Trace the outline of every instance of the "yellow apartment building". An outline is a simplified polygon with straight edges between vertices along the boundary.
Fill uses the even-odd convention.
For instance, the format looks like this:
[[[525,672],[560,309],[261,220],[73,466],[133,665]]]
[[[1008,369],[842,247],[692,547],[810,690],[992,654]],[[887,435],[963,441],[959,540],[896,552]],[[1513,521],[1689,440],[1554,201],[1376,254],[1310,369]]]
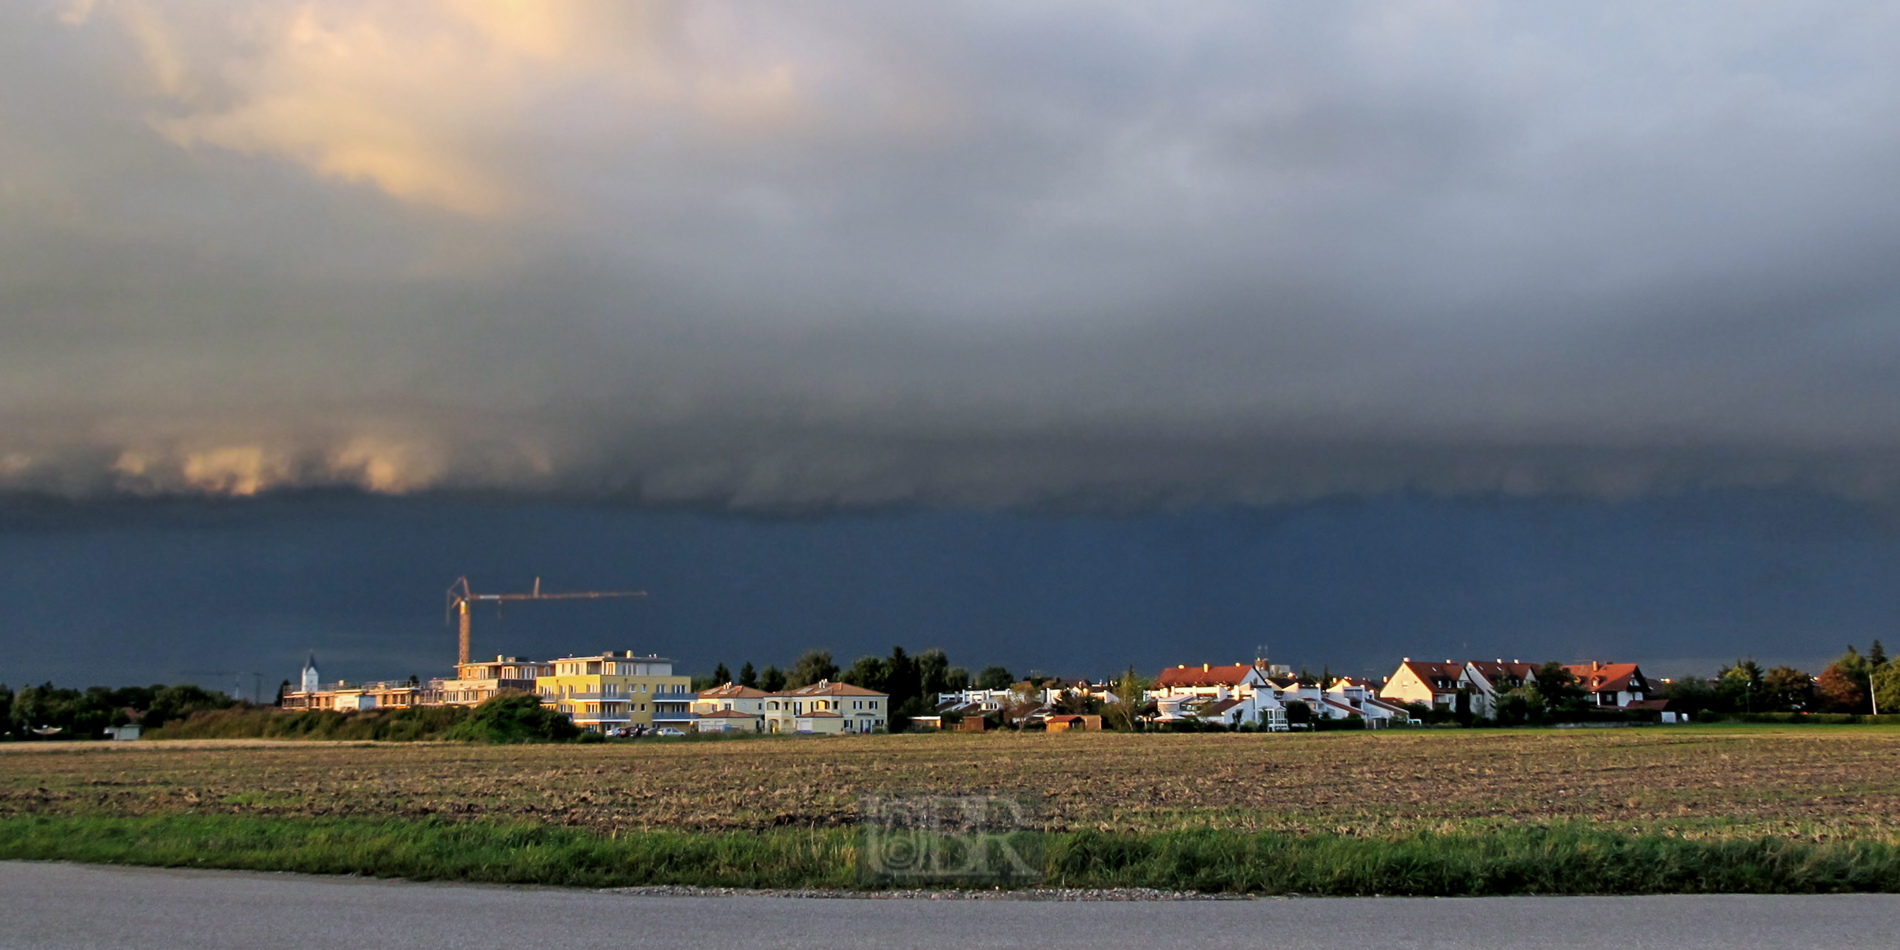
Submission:
[[[570,656],[551,661],[552,672],[535,678],[534,688],[547,704],[568,715],[581,728],[602,733],[634,726],[691,728],[693,695],[688,677],[674,675],[672,661],[655,655],[639,656],[629,651],[587,656]]]

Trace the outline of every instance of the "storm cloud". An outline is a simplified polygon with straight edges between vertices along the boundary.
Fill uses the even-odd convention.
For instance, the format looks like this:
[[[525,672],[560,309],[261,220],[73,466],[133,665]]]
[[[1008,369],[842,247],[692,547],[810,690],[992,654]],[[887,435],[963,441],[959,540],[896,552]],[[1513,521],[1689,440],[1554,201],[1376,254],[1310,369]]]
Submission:
[[[1900,11],[1885,3],[874,4],[136,3],[99,2],[0,8],[0,489],[84,497],[346,486],[391,493],[485,490],[759,509],[940,505],[1263,503],[1390,491],[1622,497],[1675,488],[1792,486],[1884,500],[1900,485],[1900,59]]]

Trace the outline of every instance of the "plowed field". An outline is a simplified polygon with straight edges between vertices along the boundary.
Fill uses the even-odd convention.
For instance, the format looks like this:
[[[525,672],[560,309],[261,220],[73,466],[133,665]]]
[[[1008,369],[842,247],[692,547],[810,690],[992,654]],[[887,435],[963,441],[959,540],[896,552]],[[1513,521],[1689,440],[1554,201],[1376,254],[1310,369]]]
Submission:
[[[1152,831],[1199,828],[1378,835],[1423,831],[1475,831],[1497,826],[1582,821],[1608,829],[1698,837],[1763,836],[1900,841],[1900,730],[1877,727],[1714,728],[1283,735],[928,735],[506,747],[435,744],[165,743],[0,746],[0,814],[239,814],[261,816],[399,816],[536,821],[614,832],[640,829],[727,830],[852,824],[859,793],[885,790],[1026,791],[1039,794],[1050,830]]]

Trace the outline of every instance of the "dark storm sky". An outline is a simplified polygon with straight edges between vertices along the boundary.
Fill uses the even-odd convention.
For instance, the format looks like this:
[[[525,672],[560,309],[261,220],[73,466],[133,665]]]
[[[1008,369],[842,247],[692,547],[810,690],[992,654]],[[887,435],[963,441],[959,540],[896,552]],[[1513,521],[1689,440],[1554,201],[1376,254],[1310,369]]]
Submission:
[[[0,609],[0,636],[29,669],[145,669],[161,643],[262,666],[311,642],[365,673],[420,663],[410,599],[465,572],[523,584],[539,549],[577,583],[634,583],[664,594],[639,611],[684,659],[714,652],[702,638],[821,623],[845,653],[944,621],[944,645],[1066,668],[1039,640],[1099,634],[1130,660],[1196,659],[1152,646],[1162,628],[1190,655],[1314,637],[1355,670],[1391,653],[1612,651],[1642,659],[1710,658],[1806,636],[1787,656],[1827,655],[1874,627],[1890,589],[1884,516],[1900,483],[1900,57],[1900,10],[1886,3],[877,3],[723,4],[36,0],[0,8],[0,477],[13,596]],[[968,601],[935,594],[934,568],[992,592]]]

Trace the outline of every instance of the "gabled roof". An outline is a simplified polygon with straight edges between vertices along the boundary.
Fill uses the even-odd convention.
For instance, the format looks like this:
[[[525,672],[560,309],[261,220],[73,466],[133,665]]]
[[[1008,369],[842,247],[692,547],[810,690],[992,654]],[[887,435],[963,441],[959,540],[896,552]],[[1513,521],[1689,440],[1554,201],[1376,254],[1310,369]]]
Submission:
[[[1629,691],[1646,691],[1646,686],[1634,687],[1631,680],[1643,680],[1638,665],[1631,663],[1621,664],[1589,664],[1569,665],[1565,667],[1577,680],[1579,686],[1590,692]]]
[[[1242,700],[1226,699],[1208,705],[1200,709],[1198,714],[1202,716],[1220,715],[1242,704]]]
[[[828,680],[823,680],[817,683],[783,692],[774,695],[796,697],[819,696],[850,696],[887,698],[888,694],[845,683],[835,683]]]
[[[1355,708],[1348,704],[1339,702],[1329,698],[1323,698],[1322,700],[1325,704],[1342,710],[1346,713],[1354,715],[1363,715],[1360,710]]]
[[[1189,687],[1236,686],[1246,681],[1256,668],[1250,665],[1241,664],[1228,666],[1204,665],[1200,667],[1179,666],[1162,670],[1156,681],[1157,687]]]
[[[1447,678],[1455,685],[1462,676],[1465,664],[1454,662],[1432,662],[1406,660],[1401,665],[1401,669],[1409,670],[1425,684],[1438,688],[1434,680]]]
[[[696,695],[701,699],[732,699],[736,698],[753,699],[764,698],[771,694],[755,688],[729,682],[721,686],[702,691]]]
[[[1502,678],[1512,678],[1526,682],[1534,682],[1536,666],[1530,663],[1494,661],[1475,661],[1469,661],[1468,666],[1484,677],[1489,682],[1495,684]]]
[[[795,718],[845,718],[842,714],[836,712],[826,711],[811,711],[796,716]]]
[[[698,714],[698,718],[703,719],[713,718],[722,719],[742,718],[749,719],[755,719],[759,718],[758,714],[750,713],[737,710],[721,709]]]

